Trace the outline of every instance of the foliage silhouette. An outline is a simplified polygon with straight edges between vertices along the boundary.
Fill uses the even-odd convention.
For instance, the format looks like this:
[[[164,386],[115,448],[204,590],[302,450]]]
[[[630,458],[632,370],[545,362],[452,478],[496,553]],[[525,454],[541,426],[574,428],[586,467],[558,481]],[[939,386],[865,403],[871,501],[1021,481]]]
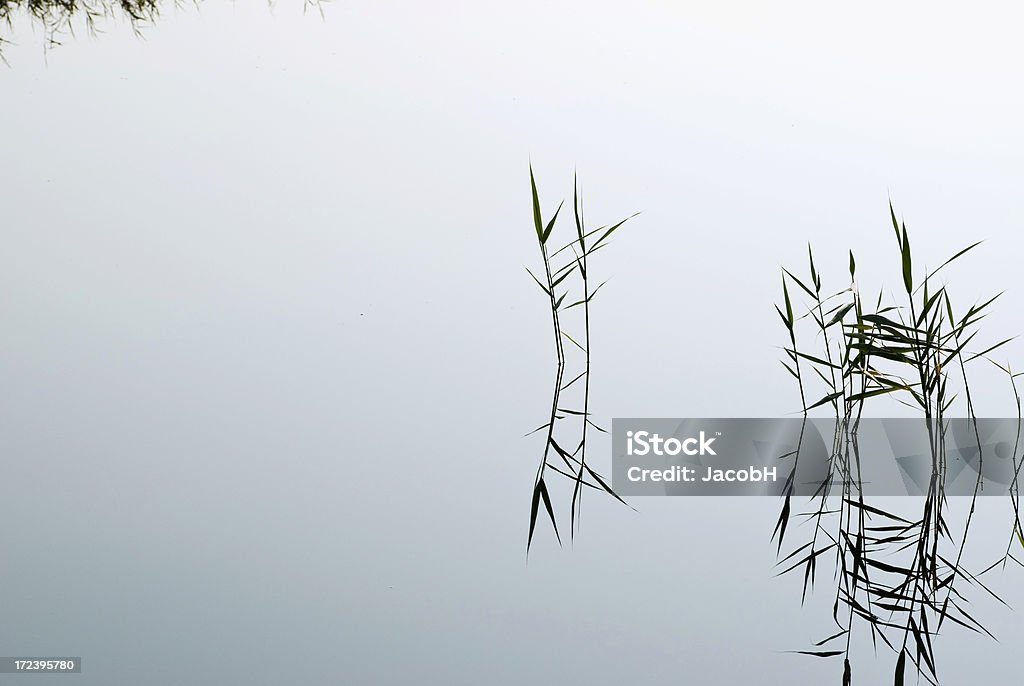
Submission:
[[[62,37],[75,34],[75,23],[80,20],[89,33],[97,33],[102,22],[120,18],[127,19],[135,32],[139,35],[143,27],[152,24],[160,15],[161,5],[181,6],[185,4],[198,5],[199,0],[192,0],[188,4],[183,0],[168,0],[162,3],[157,0],[0,0],[0,22],[5,22],[10,28],[17,13],[21,12],[32,18],[42,26],[47,48],[60,45]],[[322,0],[303,0],[303,8],[316,7],[322,14]],[[4,44],[11,41],[0,36],[0,59]]]
[[[138,32],[141,26],[153,22],[159,15],[159,2],[155,0],[0,0],[0,20],[11,26],[16,12],[21,11],[33,18],[43,27],[47,47],[60,45],[60,37],[74,34],[74,20],[82,19],[89,32],[95,32],[101,20],[114,18],[120,16],[128,19],[134,29]],[[0,36],[0,48],[8,41]]]
[[[835,556],[835,599],[832,616],[839,631],[814,645],[816,650],[798,652],[818,657],[844,656],[843,685],[852,684],[850,642],[855,625],[866,625],[875,646],[879,640],[897,654],[894,683],[902,685],[909,657],[918,676],[933,684],[939,683],[933,639],[946,623],[993,636],[966,608],[968,589],[979,589],[998,599],[979,576],[1007,561],[1020,562],[1008,545],[1004,558],[978,575],[966,568],[963,553],[971,527],[981,484],[982,440],[975,429],[979,462],[978,477],[959,538],[952,533],[945,487],[946,463],[946,422],[958,399],[967,418],[977,427],[968,367],[982,359],[995,365],[1007,376],[1014,394],[1018,420],[1021,408],[1012,369],[993,360],[992,354],[1010,341],[1002,341],[975,353],[968,350],[979,332],[979,324],[999,295],[956,315],[948,284],[936,287],[936,274],[978,246],[973,243],[918,280],[908,232],[889,207],[897,244],[902,289],[901,302],[887,301],[881,290],[873,306],[862,299],[852,250],[849,256],[849,286],[827,297],[822,295],[822,279],[808,245],[808,276],[803,281],[785,268],[782,274],[782,305],[775,307],[789,335],[783,364],[799,389],[805,424],[810,410],[829,407],[839,426],[831,450],[828,479],[811,501],[816,505],[808,512],[794,513],[792,504],[799,451],[784,457],[795,462],[784,490],[783,504],[773,535],[780,553],[790,524],[799,517],[811,521],[810,538],[780,559],[781,573],[803,572],[803,599],[814,584],[818,559],[829,553]],[[869,503],[859,486],[860,460],[857,431],[866,406],[889,397],[911,408],[924,419],[930,438],[931,479],[918,516],[908,518]],[[1023,546],[1018,491],[1012,487],[1013,535]],[[798,316],[794,311],[790,287],[808,297],[808,307]],[[824,396],[810,400],[807,395],[811,381],[824,387]],[[1020,472],[1019,440],[1013,451],[1015,472]]]
[[[575,178],[573,193],[574,236],[559,248],[551,250],[549,246],[563,202],[545,224],[532,165],[530,175],[534,229],[542,260],[543,271],[539,277],[527,268],[528,273],[543,291],[551,314],[556,358],[554,383],[548,421],[526,435],[544,431],[545,443],[534,481],[527,546],[528,551],[532,544],[541,502],[544,507],[557,539],[561,540],[546,478],[549,472],[568,478],[573,484],[570,506],[570,537],[574,536],[579,523],[583,491],[587,489],[602,491],[625,504],[602,476],[587,463],[588,430],[606,431],[591,420],[590,404],[591,360],[591,303],[606,281],[593,288],[589,257],[608,244],[609,238],[632,217],[611,225],[588,230],[585,224],[582,198]],[[567,342],[575,357],[582,357],[579,373],[566,383]],[[556,436],[560,427],[571,420],[574,425],[574,433],[580,437],[575,447]],[[565,320],[571,310],[583,313],[576,337],[570,333]],[[571,388],[578,389],[581,396],[575,409],[563,402],[563,394]],[[571,291],[577,294],[572,302],[565,304]]]

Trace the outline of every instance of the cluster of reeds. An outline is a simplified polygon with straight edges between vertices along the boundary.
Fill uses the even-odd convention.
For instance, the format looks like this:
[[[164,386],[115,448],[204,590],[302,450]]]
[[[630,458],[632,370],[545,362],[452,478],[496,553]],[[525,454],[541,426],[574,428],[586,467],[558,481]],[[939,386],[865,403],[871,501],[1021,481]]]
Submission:
[[[948,285],[937,285],[937,273],[979,245],[972,244],[920,279],[916,278],[907,226],[898,222],[890,204],[890,215],[898,246],[902,286],[900,295],[890,302],[881,290],[873,304],[862,299],[853,252],[849,256],[849,285],[830,295],[823,295],[821,277],[808,246],[809,274],[804,280],[783,269],[783,304],[776,308],[789,334],[783,364],[799,388],[805,424],[813,408],[831,409],[837,425],[828,466],[829,475],[812,499],[810,511],[797,514],[792,506],[799,449],[784,457],[793,461],[775,531],[780,553],[791,521],[806,517],[810,530],[805,540],[781,559],[782,572],[803,572],[803,598],[814,583],[818,559],[835,555],[835,600],[832,613],[837,631],[801,654],[844,658],[842,684],[852,684],[851,638],[856,626],[865,626],[875,646],[880,641],[896,654],[894,684],[903,684],[908,660],[925,681],[938,683],[933,639],[946,623],[991,636],[987,628],[967,611],[967,591],[978,588],[998,598],[965,564],[964,551],[982,481],[982,465],[966,517],[952,523],[945,490],[946,462],[946,420],[961,411],[972,424],[976,419],[968,372],[974,362],[986,360],[1005,372],[1021,410],[1012,370],[991,357],[1007,340],[972,353],[980,323],[998,296],[957,313]],[[925,421],[930,438],[931,478],[918,515],[898,514],[870,503],[861,486],[857,428],[867,406],[888,397],[914,409]],[[1011,491],[1015,517],[1012,537],[1024,545],[1016,488]],[[796,313],[790,291],[806,296],[807,310]],[[1008,546],[1005,557],[988,569],[1015,559]],[[825,388],[823,396],[807,396],[813,386]],[[977,432],[979,462],[984,452]],[[1020,470],[1016,445],[1012,458]]]
[[[595,286],[589,257],[608,244],[609,238],[632,217],[613,224],[587,230],[584,218],[583,203],[575,177],[573,193],[574,234],[559,247],[552,248],[554,231],[563,203],[559,205],[548,221],[544,221],[532,166],[530,172],[534,226],[544,271],[538,276],[527,267],[528,273],[543,291],[550,310],[554,341],[555,371],[551,403],[547,421],[527,435],[544,432],[545,440],[533,487],[527,548],[532,544],[540,506],[542,502],[557,538],[561,542],[547,481],[550,472],[572,481],[570,512],[570,535],[574,537],[578,524],[584,489],[600,490],[623,502],[606,481],[587,461],[588,429],[606,432],[590,418],[591,370],[591,303],[606,281]],[[569,367],[578,372],[569,381],[565,381]],[[570,403],[567,393],[575,393],[575,397]]]
[[[158,0],[0,0],[0,21],[11,25],[16,12],[24,12],[42,25],[47,48],[61,45],[61,38],[67,35],[74,35],[76,21],[80,20],[88,32],[95,34],[102,20],[112,19],[119,16],[127,19],[135,32],[139,33],[142,27],[155,21],[159,15],[160,5],[169,3],[175,6],[184,4],[184,0],[166,0],[162,3]],[[321,0],[303,0],[304,8],[315,7],[323,13]],[[7,41],[0,35],[0,51]],[[191,0],[194,5],[199,0]]]
[[[23,11],[40,23],[43,28],[47,47],[59,46],[61,37],[74,34],[74,20],[81,19],[89,32],[95,32],[101,20],[112,18],[119,15],[128,19],[136,32],[145,24],[153,21],[159,14],[159,0],[0,0],[0,21],[6,22],[9,27],[16,12]],[[0,36],[0,49],[6,41]]]

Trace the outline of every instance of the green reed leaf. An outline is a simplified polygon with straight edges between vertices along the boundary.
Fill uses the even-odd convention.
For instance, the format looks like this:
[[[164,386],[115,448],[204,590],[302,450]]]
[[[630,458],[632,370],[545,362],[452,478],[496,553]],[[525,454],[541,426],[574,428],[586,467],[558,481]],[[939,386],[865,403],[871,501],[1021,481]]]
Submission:
[[[896,237],[902,252],[902,245],[903,245],[901,237],[899,223],[895,215],[893,205],[890,199],[889,206],[891,219],[892,223],[895,233]]]
[[[551,296],[551,291],[540,281],[538,277],[534,275],[532,271],[527,267],[526,270],[538,285],[543,290],[546,295]]]
[[[913,290],[913,282],[912,265],[911,250],[905,225],[903,226],[902,255],[902,264],[904,285],[908,294],[911,294]]]
[[[561,209],[564,204],[564,200],[558,207],[542,234],[541,239],[541,243],[546,243],[552,231]]]
[[[534,174],[531,163],[530,168],[530,176],[532,196],[533,211],[533,215],[537,237],[540,243],[545,243],[543,238],[544,230],[541,214],[540,203]]]
[[[784,320],[786,322],[787,328],[792,331],[794,323],[794,318],[792,305],[785,278],[784,276],[782,280],[783,283],[784,297],[786,312]]]
[[[824,328],[828,328],[841,321],[850,310],[854,308],[854,303],[848,303],[841,308],[829,321]]]

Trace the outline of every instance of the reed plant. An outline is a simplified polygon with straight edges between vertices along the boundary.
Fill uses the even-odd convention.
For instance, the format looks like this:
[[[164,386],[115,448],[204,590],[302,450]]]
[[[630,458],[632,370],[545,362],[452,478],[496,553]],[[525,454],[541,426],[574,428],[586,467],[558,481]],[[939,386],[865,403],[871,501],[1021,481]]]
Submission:
[[[22,12],[42,26],[46,48],[59,46],[64,36],[74,36],[76,21],[90,33],[97,33],[102,22],[119,18],[127,19],[136,34],[140,34],[143,27],[154,22],[159,16],[162,5],[180,6],[186,4],[198,4],[199,0],[163,0],[65,0],[0,0],[0,22],[5,23],[10,27],[17,12]],[[303,0],[304,10],[313,7],[323,14],[322,0]],[[9,41],[0,35],[0,59],[3,58],[3,45]]]
[[[139,31],[141,26],[154,21],[159,14],[160,3],[156,0],[0,0],[0,21],[10,26],[17,11],[23,12],[42,25],[47,48],[60,45],[62,36],[74,34],[75,20],[81,19],[88,32],[95,33],[101,20],[122,16],[128,20],[135,31]],[[7,40],[0,36],[0,50]]]
[[[973,573],[963,558],[981,487],[983,450],[971,390],[972,367],[982,361],[995,365],[1008,378],[1020,419],[1020,401],[1012,368],[992,356],[1009,341],[1005,340],[976,351],[981,324],[999,295],[961,311],[956,308],[949,286],[936,278],[941,272],[980,244],[969,245],[934,270],[918,275],[906,225],[898,221],[890,203],[889,213],[896,240],[900,287],[898,296],[887,297],[880,288],[877,298],[865,300],[858,284],[854,253],[849,254],[849,284],[832,294],[823,293],[823,280],[808,245],[808,272],[802,280],[785,267],[782,272],[782,304],[775,306],[789,336],[782,363],[798,387],[805,427],[811,410],[827,410],[837,421],[826,478],[811,500],[809,511],[794,512],[795,476],[801,448],[783,457],[792,461],[775,530],[782,573],[803,573],[803,600],[814,585],[819,560],[835,558],[833,618],[836,631],[802,654],[823,658],[843,657],[842,685],[852,684],[851,638],[858,625],[866,628],[874,645],[883,644],[895,654],[894,684],[903,685],[909,662],[920,678],[937,685],[938,679],[934,638],[946,624],[990,636],[990,631],[967,610],[971,590],[999,597],[980,579],[983,573],[1017,558],[1009,545],[1003,558],[982,572]],[[931,472],[926,494],[914,504],[914,516],[884,508],[866,497],[860,482],[859,421],[882,399],[896,400],[924,419],[929,437]],[[954,413],[962,413],[974,427],[978,459],[978,478],[965,515],[954,523],[945,491],[947,467],[946,428]],[[805,518],[811,529],[800,543],[781,556],[792,521]],[[1018,493],[1012,486],[1013,523],[1010,540],[1024,545]],[[1013,450],[1015,473],[1020,472],[1019,439]],[[801,295],[801,310],[794,305],[793,294]]]
[[[548,475],[553,474],[571,481],[570,518],[570,537],[575,536],[579,521],[584,490],[601,491],[625,504],[609,485],[605,478],[588,463],[588,437],[592,431],[606,431],[591,419],[590,400],[592,362],[591,355],[591,303],[607,281],[595,285],[591,267],[591,256],[609,244],[609,238],[631,218],[589,230],[585,223],[583,201],[575,176],[573,187],[573,233],[556,248],[554,231],[564,203],[560,203],[548,221],[544,220],[532,164],[530,170],[533,222],[543,270],[538,275],[527,267],[527,271],[543,292],[550,312],[554,346],[554,379],[547,421],[528,434],[543,432],[544,444],[534,480],[531,504],[527,549],[532,545],[539,511],[542,503],[559,544],[561,539],[548,485]]]

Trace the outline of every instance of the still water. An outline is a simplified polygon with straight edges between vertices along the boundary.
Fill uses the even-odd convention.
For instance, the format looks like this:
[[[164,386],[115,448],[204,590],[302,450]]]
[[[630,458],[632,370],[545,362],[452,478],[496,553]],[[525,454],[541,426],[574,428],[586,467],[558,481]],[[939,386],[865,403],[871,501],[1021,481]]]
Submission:
[[[579,536],[561,550],[544,529],[525,558],[530,491],[541,444],[522,435],[545,420],[553,354],[544,299],[522,267],[538,268],[527,168],[532,161],[546,215],[570,192],[577,171],[595,224],[643,211],[594,264],[610,281],[595,304],[592,409],[598,417],[780,417],[800,408],[778,356],[785,339],[776,314],[780,264],[802,269],[810,239],[830,288],[842,288],[848,249],[856,250],[863,280],[894,288],[889,198],[917,237],[918,258],[934,266],[974,239],[987,241],[954,275],[965,302],[1006,289],[985,335],[994,342],[1021,332],[1021,118],[1019,19],[995,11],[870,2],[854,15],[816,3],[420,3],[335,0],[318,8],[284,0],[275,3],[143,4],[135,27],[119,8],[93,19],[28,13],[25,2],[0,3],[4,66],[0,68],[0,461],[0,643],[4,656],[81,655],[80,684],[209,684],[840,683],[838,664],[789,654],[831,633],[826,594],[799,605],[799,578],[773,578],[775,498],[637,498],[635,511],[589,496]],[[982,601],[979,608],[1002,643],[950,631],[938,652],[943,684],[1018,684],[1021,615]],[[975,390],[980,415],[1008,416],[1012,399],[996,377],[983,376]],[[991,510],[976,523],[978,562],[1005,543],[1004,512]],[[891,680],[892,658],[865,648],[854,683]],[[993,581],[1019,609],[1020,574],[1010,571]],[[594,459],[607,468],[608,439],[595,438]]]

